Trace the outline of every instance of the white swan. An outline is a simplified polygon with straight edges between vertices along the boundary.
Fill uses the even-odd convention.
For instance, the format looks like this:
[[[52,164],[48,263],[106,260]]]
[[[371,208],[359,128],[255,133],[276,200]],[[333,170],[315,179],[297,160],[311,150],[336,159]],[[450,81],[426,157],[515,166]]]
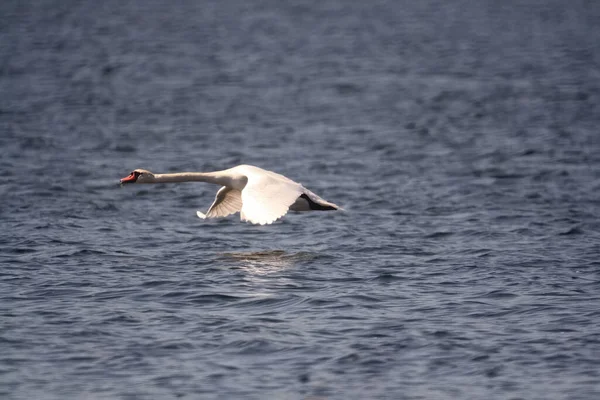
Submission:
[[[240,165],[226,170],[205,173],[199,172],[192,172],[157,174],[141,169],[134,170],[126,177],[120,180],[121,184],[137,183],[142,184],[197,181],[211,183],[223,186],[218,191],[213,203],[205,214],[198,211],[197,215],[202,219],[224,217],[241,211],[241,220],[261,225],[270,224],[282,217],[290,210],[299,211],[316,211],[337,210],[341,208],[335,204],[326,201],[297,183],[282,175],[250,165]]]

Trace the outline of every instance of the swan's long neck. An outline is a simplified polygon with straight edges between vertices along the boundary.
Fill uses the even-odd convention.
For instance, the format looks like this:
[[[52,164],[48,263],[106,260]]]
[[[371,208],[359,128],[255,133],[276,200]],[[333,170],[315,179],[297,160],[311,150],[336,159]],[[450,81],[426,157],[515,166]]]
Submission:
[[[205,182],[224,186],[228,186],[231,184],[232,178],[222,171],[217,171],[215,172],[210,172],[206,173],[200,172],[187,172],[177,173],[155,174],[154,177],[154,183],[165,183],[188,182]]]

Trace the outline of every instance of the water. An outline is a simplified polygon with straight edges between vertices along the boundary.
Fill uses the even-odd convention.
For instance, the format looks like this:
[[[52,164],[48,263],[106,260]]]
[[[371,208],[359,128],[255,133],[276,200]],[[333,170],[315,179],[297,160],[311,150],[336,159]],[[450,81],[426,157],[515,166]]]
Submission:
[[[435,1],[409,2],[275,1],[77,2],[50,1],[0,2],[0,395],[6,399],[317,399],[595,399],[600,397],[600,233],[600,75],[600,6],[588,1]],[[219,170],[245,162],[287,175],[348,212],[290,214],[274,225],[261,227],[239,222],[239,216],[202,222],[194,213],[211,205],[217,187],[201,183],[119,187],[117,181],[136,167],[158,172]]]

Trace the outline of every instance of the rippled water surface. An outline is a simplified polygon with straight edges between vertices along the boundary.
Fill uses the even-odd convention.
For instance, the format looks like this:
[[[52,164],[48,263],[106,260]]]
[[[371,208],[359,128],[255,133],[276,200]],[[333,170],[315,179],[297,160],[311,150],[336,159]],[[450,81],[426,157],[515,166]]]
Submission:
[[[592,1],[338,1],[7,1],[0,2],[0,397],[7,399],[600,399],[600,79],[600,6]],[[238,216],[202,222],[194,213],[208,208],[218,187],[199,183],[118,187],[117,181],[136,167],[159,172],[216,170],[249,163],[287,175],[327,199],[345,207],[347,212],[291,214],[269,227],[241,223]]]

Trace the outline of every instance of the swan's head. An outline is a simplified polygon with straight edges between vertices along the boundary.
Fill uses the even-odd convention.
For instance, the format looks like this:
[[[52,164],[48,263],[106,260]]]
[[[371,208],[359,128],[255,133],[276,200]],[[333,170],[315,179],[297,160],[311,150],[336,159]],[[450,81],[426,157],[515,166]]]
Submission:
[[[130,173],[130,175],[120,180],[120,184],[139,183],[152,183],[155,181],[155,177],[153,173],[149,171],[142,169],[136,169]]]

